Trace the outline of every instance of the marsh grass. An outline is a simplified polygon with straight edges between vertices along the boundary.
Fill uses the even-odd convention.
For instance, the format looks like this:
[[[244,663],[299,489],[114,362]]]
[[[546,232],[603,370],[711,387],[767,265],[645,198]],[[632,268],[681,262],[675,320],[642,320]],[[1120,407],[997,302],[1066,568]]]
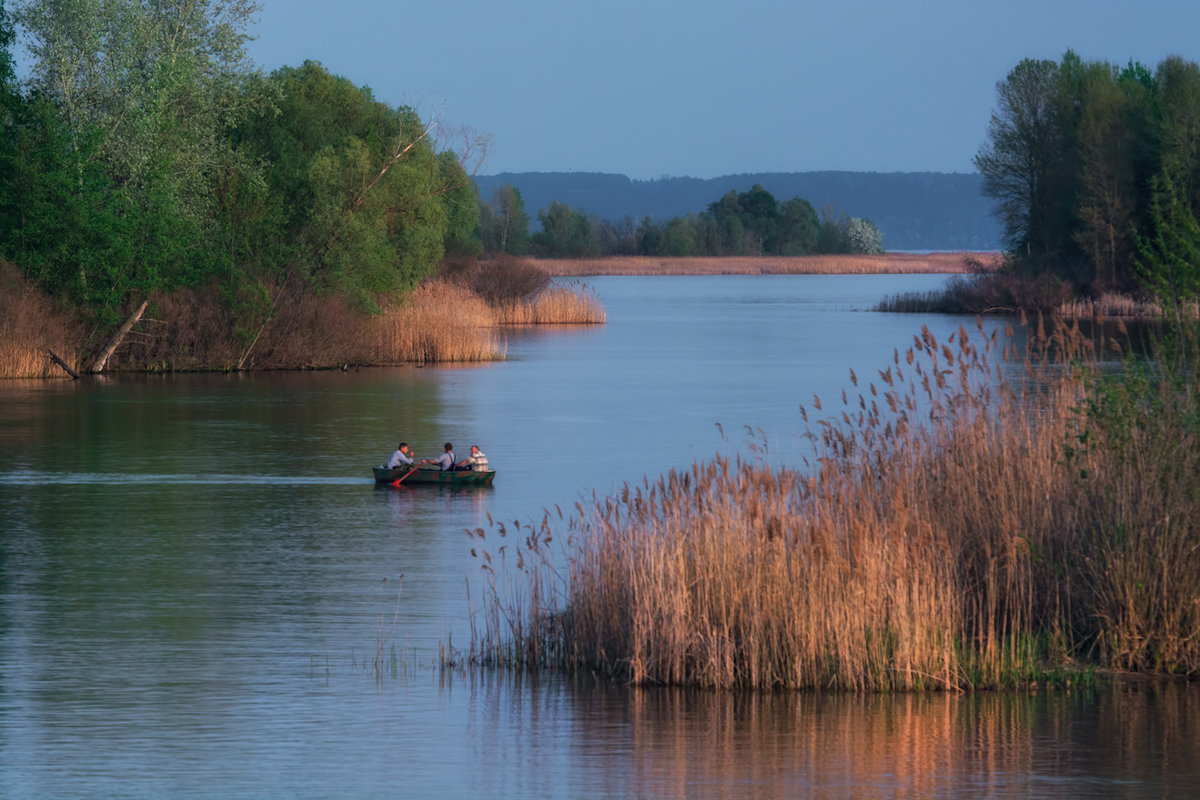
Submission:
[[[1105,293],[1095,298],[1079,298],[1063,303],[1058,310],[1059,314],[1065,318],[1089,319],[1095,317],[1155,320],[1165,318],[1169,311],[1157,302],[1147,299],[1138,299],[1125,294],[1115,293]],[[1200,319],[1200,304],[1192,301],[1181,305],[1179,309],[1186,318],[1193,320]]]
[[[80,326],[73,324],[71,317],[56,310],[51,301],[27,282],[13,265],[0,259],[0,376],[14,378],[68,377],[67,373],[51,360],[48,351],[52,350],[78,371],[82,335]]]
[[[592,325],[605,323],[604,307],[587,285],[554,286],[548,274],[522,261],[510,258],[484,262],[462,262],[443,270],[443,277],[427,280],[403,301],[375,298],[382,311],[371,316],[336,294],[304,293],[297,287],[262,286],[260,294],[230,299],[218,284],[190,287],[151,296],[149,311],[127,336],[108,363],[108,371],[206,371],[346,368],[353,366],[497,361],[506,357],[503,327],[515,325]],[[16,267],[0,261],[0,377],[42,377],[67,375],[49,359],[48,348],[77,368],[85,355],[88,326],[79,316],[57,311],[50,298],[27,282]]]
[[[547,287],[531,297],[502,303],[493,308],[496,323],[502,325],[596,325],[605,323],[606,315],[603,305],[589,287],[583,285]]]
[[[500,360],[504,357],[503,346],[495,331],[492,311],[485,301],[466,287],[448,281],[430,281],[421,285],[405,303],[389,307],[377,321],[377,342],[374,356],[378,363],[407,363],[466,362]]]
[[[472,629],[471,659],[477,664],[592,672],[637,684],[676,684],[717,688],[883,690],[960,689],[1021,685],[1085,675],[1094,667],[1193,674],[1200,672],[1200,429],[1195,370],[1185,380],[1146,370],[1143,379],[1104,371],[1101,356],[1113,343],[1092,341],[1059,324],[1035,337],[1023,352],[981,326],[938,343],[927,329],[865,383],[854,376],[836,412],[812,401],[811,455],[793,468],[721,456],[633,485],[565,515],[557,508],[536,524],[490,525],[505,541],[490,550],[485,529],[472,530],[485,590]]]

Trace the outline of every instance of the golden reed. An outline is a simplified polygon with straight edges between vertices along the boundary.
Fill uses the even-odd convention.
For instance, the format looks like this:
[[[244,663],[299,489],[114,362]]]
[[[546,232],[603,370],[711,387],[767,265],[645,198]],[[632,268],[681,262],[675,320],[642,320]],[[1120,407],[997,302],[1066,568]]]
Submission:
[[[379,315],[366,316],[335,295],[282,298],[267,324],[263,318],[238,321],[227,308],[217,287],[187,288],[151,298],[151,311],[121,346],[109,365],[112,371],[232,370],[240,362],[250,369],[317,369],[353,364],[388,364],[491,361],[505,358],[505,345],[498,326],[552,324],[604,324],[604,307],[587,287],[548,287],[523,300],[489,303],[458,283],[436,279],[425,282],[405,301],[386,304]],[[72,315],[54,311],[52,301],[22,279],[15,267],[0,264],[0,377],[67,376],[51,361],[46,350],[50,348],[77,369],[83,356],[87,325]],[[258,332],[247,355],[247,340],[235,332],[240,329]]]
[[[871,691],[994,687],[1079,678],[1078,664],[1151,671],[1200,673],[1200,440],[1195,387],[1134,422],[1087,411],[1112,388],[1097,365],[1101,346],[1064,327],[1038,336],[1022,351],[978,327],[939,343],[927,329],[867,382],[853,375],[841,409],[831,414],[814,397],[810,458],[792,468],[720,457],[631,486],[564,517],[560,508],[516,532],[494,522],[507,547],[477,553],[485,582],[481,606],[473,617],[470,658],[479,664],[589,671],[634,683],[730,688],[803,688]],[[1123,413],[1139,414],[1135,399]]]
[[[440,281],[428,281],[417,288],[406,302],[387,308],[376,321],[377,341],[374,357],[378,363],[426,363],[500,360],[504,354],[493,327],[493,315],[488,305],[474,293],[458,285]]]
[[[52,360],[49,354],[51,350],[69,364],[77,364],[82,341],[81,326],[74,324],[71,316],[56,310],[51,301],[27,282],[13,265],[0,260],[0,377],[21,378],[67,377],[67,373]]]
[[[603,305],[591,290],[582,286],[570,287],[548,287],[531,298],[502,302],[493,307],[496,325],[554,325],[605,324],[606,315]]]

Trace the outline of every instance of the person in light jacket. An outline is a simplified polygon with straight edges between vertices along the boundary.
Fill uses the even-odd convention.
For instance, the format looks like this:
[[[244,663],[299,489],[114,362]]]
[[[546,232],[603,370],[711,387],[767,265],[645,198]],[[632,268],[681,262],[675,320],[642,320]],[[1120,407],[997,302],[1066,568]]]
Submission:
[[[406,442],[400,442],[397,449],[392,455],[387,464],[387,468],[392,469],[413,465],[414,461],[413,457]]]
[[[489,470],[487,456],[481,451],[477,445],[472,445],[470,449],[470,457],[459,462],[456,466],[460,469],[477,471],[482,472]]]
[[[444,452],[436,459],[432,459],[431,462],[437,465],[441,471],[454,470],[456,462],[452,443],[446,442],[444,445]]]

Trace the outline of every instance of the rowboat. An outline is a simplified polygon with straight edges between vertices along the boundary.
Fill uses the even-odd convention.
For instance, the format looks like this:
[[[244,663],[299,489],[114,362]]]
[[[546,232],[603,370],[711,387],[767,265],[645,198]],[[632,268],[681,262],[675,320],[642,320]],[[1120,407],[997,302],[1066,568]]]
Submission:
[[[404,486],[419,485],[464,486],[490,486],[495,476],[495,470],[482,471],[462,470],[453,470],[443,471],[435,467],[419,467],[415,470],[409,466],[392,469],[382,466],[375,466],[373,470],[376,484],[392,483],[399,479],[403,478],[400,485]]]

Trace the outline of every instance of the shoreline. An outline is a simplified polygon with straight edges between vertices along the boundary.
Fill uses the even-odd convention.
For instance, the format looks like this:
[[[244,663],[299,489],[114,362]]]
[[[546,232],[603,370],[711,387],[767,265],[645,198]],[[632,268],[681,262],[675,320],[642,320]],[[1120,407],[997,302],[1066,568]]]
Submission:
[[[605,276],[694,276],[717,275],[856,274],[964,274],[997,266],[1003,254],[996,251],[957,251],[953,252],[918,253],[898,252],[869,255],[747,256],[691,257],[668,258],[644,256],[617,256],[575,259],[542,259],[526,258],[525,262],[557,278]]]

